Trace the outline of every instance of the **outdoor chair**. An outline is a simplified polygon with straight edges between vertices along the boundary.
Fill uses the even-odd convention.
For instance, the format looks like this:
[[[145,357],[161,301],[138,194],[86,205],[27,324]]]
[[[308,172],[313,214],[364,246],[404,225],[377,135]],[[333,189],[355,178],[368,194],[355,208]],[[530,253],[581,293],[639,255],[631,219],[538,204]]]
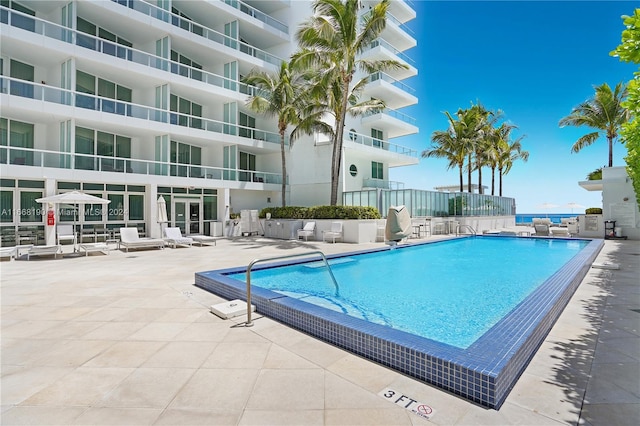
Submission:
[[[62,249],[60,245],[44,245],[42,246],[32,246],[27,252],[27,260],[31,260],[31,256],[40,256],[53,255],[55,259],[60,252],[61,254]]]
[[[535,233],[536,236],[550,236],[550,229],[548,225],[539,223],[534,225]]]
[[[135,249],[140,248],[157,248],[164,249],[165,245],[165,241],[161,239],[145,237],[140,237],[138,233],[138,229],[133,227],[120,227],[120,248],[124,247],[126,252],[131,248]]]
[[[327,239],[331,239],[334,244],[337,238],[338,239],[342,239],[343,230],[343,226],[342,222],[332,222],[331,227],[329,231],[323,231],[323,241],[327,241]]]
[[[315,230],[316,222],[311,221],[313,222],[307,222],[302,229],[297,230],[297,236],[299,240],[301,238],[299,237],[304,237],[305,241],[308,241],[308,237],[311,237],[315,239]]]
[[[177,245],[182,245],[191,247],[194,241],[193,238],[183,236],[179,227],[168,227],[164,229],[165,236],[164,240],[175,249]]]
[[[76,239],[76,235],[73,229],[73,225],[63,224],[57,224],[57,234],[58,244],[62,244],[65,241],[70,241],[75,247]]]

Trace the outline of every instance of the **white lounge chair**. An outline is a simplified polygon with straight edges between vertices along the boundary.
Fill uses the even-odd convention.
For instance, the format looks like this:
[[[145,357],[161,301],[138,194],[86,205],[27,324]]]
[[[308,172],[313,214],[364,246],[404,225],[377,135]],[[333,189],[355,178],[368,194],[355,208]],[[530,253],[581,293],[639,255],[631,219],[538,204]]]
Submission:
[[[73,244],[75,249],[76,239],[76,235],[73,229],[73,225],[63,224],[57,224],[57,234],[58,244],[62,244],[65,241],[69,241]]]
[[[323,231],[323,241],[326,241],[327,239],[331,239],[334,244],[337,238],[338,239],[342,239],[343,230],[343,226],[342,222],[332,222],[331,227],[329,231]]]
[[[15,258],[17,254],[17,250],[15,246],[11,246],[13,247],[1,247],[0,250],[0,258],[9,258],[9,260]]]
[[[120,227],[120,247],[124,247],[127,253],[130,248],[136,249],[139,248],[157,248],[164,249],[165,245],[165,241],[163,239],[159,239],[146,237],[141,238],[138,233],[138,229],[131,227]]]
[[[165,236],[164,240],[175,249],[177,245],[182,245],[191,247],[194,241],[192,237],[184,237],[181,232],[180,228],[176,227],[168,227],[164,229]]]
[[[31,247],[27,252],[27,260],[31,260],[31,256],[39,256],[54,255],[54,258],[57,258],[57,256],[61,251],[61,245],[49,245],[37,246],[37,245]]]
[[[188,237],[193,239],[194,243],[196,243],[202,246],[206,243],[212,243],[217,246],[217,237],[202,235],[194,234],[196,235],[189,235]]]
[[[551,236],[558,237],[571,237],[571,236],[567,228],[553,227],[554,228],[550,228]]]
[[[550,236],[550,227],[546,224],[539,223],[541,224],[536,224],[534,225],[535,233],[536,236]]]
[[[84,251],[86,257],[87,256],[89,252],[100,251],[108,255],[109,253],[109,248],[106,242],[97,242],[95,243],[83,243],[79,245],[79,251],[82,252]]]
[[[304,237],[305,241],[308,241],[308,237],[311,237],[315,239],[315,230],[316,222],[312,221],[311,222],[307,222],[302,229],[297,230],[297,236],[299,240],[301,238],[299,237]]]

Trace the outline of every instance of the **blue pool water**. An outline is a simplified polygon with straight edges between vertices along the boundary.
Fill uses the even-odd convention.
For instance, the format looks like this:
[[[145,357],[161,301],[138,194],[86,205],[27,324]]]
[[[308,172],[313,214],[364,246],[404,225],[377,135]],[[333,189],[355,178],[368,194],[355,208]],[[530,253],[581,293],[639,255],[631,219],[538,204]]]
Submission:
[[[584,213],[583,209],[578,212],[576,209],[576,213],[555,213],[551,214],[547,213],[527,214],[519,214],[519,213],[515,215],[515,221],[516,225],[531,225],[534,218],[546,218],[550,219],[553,224],[560,224],[562,219],[573,217],[577,216]]]
[[[582,240],[564,240],[509,238],[467,238],[440,243],[417,246],[410,250],[400,249],[340,258],[330,262],[339,288],[338,292],[322,262],[265,269],[252,272],[252,285],[264,288],[336,311],[461,348],[466,348],[479,338],[584,247],[589,242]],[[245,282],[247,275],[243,272],[229,276]]]
[[[419,380],[429,383],[486,407],[499,409],[584,277],[604,244],[603,240],[588,240],[529,237],[479,236],[457,238],[453,241],[423,242],[399,247],[393,251],[388,247],[328,256],[339,283],[338,294],[324,267],[314,260],[298,258],[269,264],[256,265],[252,275],[252,284],[263,277],[277,276],[287,282],[286,286],[277,285],[277,291],[252,285],[251,300],[258,313]],[[246,266],[195,273],[195,285],[229,300],[246,299]],[[420,323],[421,334],[428,328],[431,338],[398,327],[414,327],[413,322]],[[286,278],[280,270],[295,270],[295,279]],[[377,281],[383,290],[380,294],[372,291]],[[403,252],[414,252],[415,256],[404,257]]]

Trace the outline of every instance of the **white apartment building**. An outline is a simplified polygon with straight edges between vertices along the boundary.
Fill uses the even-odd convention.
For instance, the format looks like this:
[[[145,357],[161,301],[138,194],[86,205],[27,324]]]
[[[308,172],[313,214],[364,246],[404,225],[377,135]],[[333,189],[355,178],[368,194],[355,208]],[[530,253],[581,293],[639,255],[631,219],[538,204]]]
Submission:
[[[122,226],[138,226],[149,236],[161,236],[157,221],[157,199],[161,196],[166,200],[170,226],[178,226],[187,234],[219,235],[231,213],[280,205],[281,171],[279,138],[275,120],[252,112],[244,105],[253,90],[240,82],[254,68],[272,72],[297,49],[296,28],[312,14],[312,2],[299,0],[46,0],[0,0],[1,141],[0,152],[0,225],[3,245],[18,244],[21,233],[35,232],[43,245],[46,225],[46,207],[34,200],[76,189],[112,201],[106,206],[86,206],[75,214],[73,207],[56,209],[56,223],[77,223],[81,229],[101,225],[114,230]],[[416,121],[402,114],[402,108],[419,102],[412,89],[402,81],[418,74],[415,65],[405,52],[417,44],[406,23],[417,16],[408,0],[391,0],[386,30],[363,56],[397,60],[408,69],[373,75],[364,95],[386,100],[387,110],[367,117],[348,118],[345,134],[341,188],[342,192],[394,186],[388,179],[389,168],[418,163],[418,153],[395,143],[401,137],[419,132]],[[323,134],[297,140],[288,155],[288,205],[320,205],[329,203],[331,145]],[[376,1],[364,0],[362,14]]]

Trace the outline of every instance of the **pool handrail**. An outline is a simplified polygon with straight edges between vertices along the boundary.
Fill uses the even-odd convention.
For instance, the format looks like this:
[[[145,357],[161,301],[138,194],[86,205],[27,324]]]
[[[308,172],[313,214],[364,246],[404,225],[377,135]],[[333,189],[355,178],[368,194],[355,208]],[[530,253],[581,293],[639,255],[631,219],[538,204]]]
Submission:
[[[253,326],[252,318],[251,299],[251,268],[257,263],[269,261],[280,260],[288,258],[307,256],[319,254],[326,266],[336,288],[336,296],[339,295],[339,289],[338,284],[333,273],[325,255],[322,251],[318,250],[308,252],[265,258],[255,259],[247,265],[246,293],[247,315],[247,320],[244,326],[249,327]]]
[[[460,232],[461,229],[466,229],[470,231],[473,236],[477,235],[477,233],[475,229],[472,226],[468,225],[458,225],[456,229],[456,236],[462,235]]]

